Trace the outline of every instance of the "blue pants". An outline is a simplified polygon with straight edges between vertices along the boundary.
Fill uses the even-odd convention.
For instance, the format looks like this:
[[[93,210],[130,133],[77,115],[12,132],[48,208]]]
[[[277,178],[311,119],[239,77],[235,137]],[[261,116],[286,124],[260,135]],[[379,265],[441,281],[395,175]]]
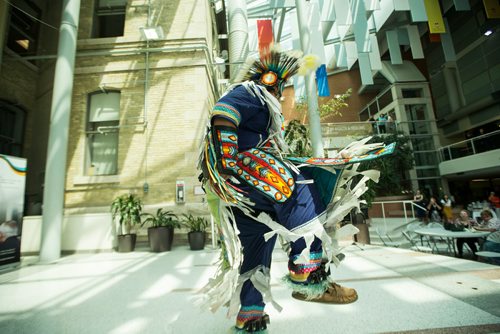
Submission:
[[[237,186],[247,192],[249,197],[255,204],[254,208],[257,217],[260,212],[265,212],[281,225],[292,231],[305,225],[325,211],[325,207],[314,184],[303,184],[297,183],[292,195],[285,203],[278,203],[274,202],[249,186],[243,185]],[[239,237],[243,247],[243,254],[244,258],[240,273],[243,274],[261,265],[270,269],[272,258],[272,253],[276,240],[276,235],[266,242],[263,235],[270,231],[269,227],[252,219],[236,208],[234,212],[237,226],[240,232]],[[249,280],[244,283],[240,296],[241,306],[265,306],[261,295]],[[306,246],[305,241],[301,238],[291,244],[290,258],[301,253]],[[322,248],[321,241],[316,238],[311,246],[310,252],[320,252]],[[296,181],[304,180],[303,172],[296,177]]]

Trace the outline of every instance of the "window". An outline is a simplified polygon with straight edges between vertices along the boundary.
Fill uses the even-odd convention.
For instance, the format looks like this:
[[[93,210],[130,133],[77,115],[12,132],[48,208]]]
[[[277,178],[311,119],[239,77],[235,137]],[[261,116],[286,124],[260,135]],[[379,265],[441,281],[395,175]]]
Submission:
[[[25,112],[12,104],[0,100],[0,154],[10,155],[19,157],[22,156],[23,137],[24,129]]]
[[[124,35],[125,16],[127,0],[96,0],[96,6],[94,20],[93,32],[92,37],[95,38],[116,37]]]
[[[414,152],[415,151],[434,151],[435,149],[433,139],[431,135],[427,136],[412,137],[411,140]]]
[[[418,166],[437,166],[439,162],[438,159],[437,154],[433,152],[425,151],[427,152],[414,152],[415,164]]]
[[[383,94],[379,97],[378,98],[378,110],[381,110],[391,103],[393,100],[391,88]]]
[[[112,175],[117,174],[118,140],[119,111],[120,109],[120,92],[112,91],[102,93],[93,93],[89,95],[89,103],[88,118],[86,136],[87,134],[87,146],[86,175]]]
[[[370,116],[369,113],[368,107],[364,109],[359,113],[359,117],[360,121],[364,121],[368,120]]]
[[[41,19],[41,10],[30,1],[26,0],[22,1],[16,2],[16,7],[11,6],[10,11],[10,21],[7,39],[7,47],[11,50],[19,55],[24,56],[35,55],[36,53],[39,28],[39,23],[36,19]]]
[[[403,98],[419,98],[423,97],[423,90],[421,89],[402,89],[402,94]]]
[[[417,178],[432,178],[439,177],[439,169],[437,168],[431,168],[426,167],[422,168],[417,168],[416,170],[417,174]]]

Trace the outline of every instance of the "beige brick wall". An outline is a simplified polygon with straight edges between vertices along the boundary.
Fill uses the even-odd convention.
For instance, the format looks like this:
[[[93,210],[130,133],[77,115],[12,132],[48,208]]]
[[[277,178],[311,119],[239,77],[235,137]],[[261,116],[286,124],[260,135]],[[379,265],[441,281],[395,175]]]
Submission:
[[[124,192],[137,191],[148,205],[174,205],[175,180],[185,180],[187,205],[194,202],[201,202],[201,196],[194,196],[193,189],[197,182],[196,162],[198,155],[198,149],[210,107],[214,104],[215,96],[207,55],[217,48],[214,43],[210,0],[151,0],[151,25],[160,25],[165,33],[165,41],[150,42],[150,48],[167,48],[166,52],[150,52],[148,104],[148,128],[144,132],[142,126],[121,129],[119,143],[118,182],[103,183],[83,182],[86,147],[85,125],[87,113],[87,95],[103,86],[121,91],[121,124],[125,124],[135,117],[142,117],[144,113],[145,54],[140,52],[147,45],[140,37],[140,28],[146,26],[148,13],[147,0],[129,0],[127,4],[125,30],[123,37],[92,39],[91,35],[95,0],[88,0],[81,3],[68,150],[65,205],[67,209],[88,212],[99,211],[107,208],[114,197]],[[28,157],[27,194],[33,197],[32,201],[41,200],[49,126],[55,59],[39,60],[37,69],[18,61],[10,61],[4,55],[0,75],[0,98],[17,103],[27,111],[25,139],[25,153]],[[43,49],[42,54],[53,55],[57,53],[57,31],[42,26],[40,45]],[[58,28],[61,9],[61,1],[51,1],[45,8],[44,19]],[[149,182],[150,190],[147,195],[143,195],[142,188],[145,181]],[[176,47],[188,48],[196,45],[197,49],[172,51]]]
[[[201,46],[212,40],[212,31],[209,2],[204,0],[178,1],[151,1],[152,23],[163,27],[167,41],[151,43],[150,47],[167,48],[169,52],[153,52],[149,54],[149,88],[146,95],[144,84],[145,74],[145,54],[138,52],[145,45],[140,40],[139,28],[145,25],[148,7],[141,6],[148,1],[129,1],[125,27],[125,36],[112,39],[95,39],[79,40],[79,52],[115,52],[119,50],[128,52],[111,55],[77,56],[76,64],[68,152],[65,207],[73,210],[98,211],[108,207],[110,203],[117,195],[131,191],[139,194],[147,205],[174,205],[176,180],[185,180],[187,205],[201,201],[201,196],[194,196],[194,187],[198,185],[196,165],[199,146],[204,132],[209,110],[215,98],[211,83],[210,62]],[[147,104],[147,129],[140,126],[120,128],[119,135],[118,178],[109,183],[95,182],[95,178],[86,178],[84,167],[86,152],[85,124],[87,115],[87,94],[98,90],[99,86],[119,90],[121,94],[120,124],[124,125],[141,119],[144,114],[144,100],[146,96]],[[82,5],[79,33],[79,39],[90,38],[93,7],[89,1]],[[197,50],[180,50],[172,53],[172,49],[197,44]],[[144,195],[142,188],[145,181],[149,183],[149,192]],[[177,209],[181,210],[184,206],[179,204]]]
[[[211,35],[210,0],[150,0],[150,16],[149,20],[151,26],[161,26],[165,34],[165,39],[170,40],[183,40],[195,38],[206,38]],[[112,38],[116,42],[131,41],[140,39],[140,28],[147,26],[148,20],[148,0],[129,0],[126,9],[126,17],[123,37]],[[91,38],[95,0],[86,0],[81,2],[80,13],[80,20],[78,36],[79,39],[87,39]]]

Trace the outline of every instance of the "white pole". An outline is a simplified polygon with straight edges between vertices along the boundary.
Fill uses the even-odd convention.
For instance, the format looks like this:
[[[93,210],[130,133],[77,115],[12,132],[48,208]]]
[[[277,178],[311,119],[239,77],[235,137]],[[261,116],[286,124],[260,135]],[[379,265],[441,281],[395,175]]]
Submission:
[[[61,237],[64,203],[65,176],[67,156],[68,137],[73,85],[73,80],[80,6],[80,0],[63,0],[63,7],[59,35],[58,54],[56,64],[51,109],[50,128],[44,184],[44,194],[40,258],[40,262],[51,262],[60,258],[61,248]]]
[[[314,158],[315,157],[324,157],[324,152],[322,140],[321,128],[316,85],[315,76],[314,72],[305,76],[305,80],[308,108],[309,129]],[[305,0],[296,0],[296,7],[301,44],[304,54],[310,54],[312,49],[311,45],[310,28],[307,22],[307,9]]]

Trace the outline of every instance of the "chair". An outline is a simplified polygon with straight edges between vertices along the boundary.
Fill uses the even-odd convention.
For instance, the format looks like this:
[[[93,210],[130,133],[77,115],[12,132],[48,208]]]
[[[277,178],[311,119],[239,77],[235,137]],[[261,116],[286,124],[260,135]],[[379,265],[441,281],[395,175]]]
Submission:
[[[386,230],[378,226],[376,228],[376,232],[378,236],[384,245],[384,246],[389,247],[393,247],[398,248],[401,244],[400,242],[396,242],[392,240],[390,236],[388,235]]]
[[[450,251],[449,241],[441,237],[429,237],[429,240],[434,244],[434,248],[438,253],[439,251],[438,243],[444,244],[446,244],[447,250]],[[426,227],[429,228],[439,229],[444,230],[444,225],[440,223],[436,222],[429,222]]]
[[[419,247],[418,243],[415,242],[415,237],[419,237],[416,233],[414,237],[411,236],[409,232],[403,231],[402,234],[409,242],[411,246],[410,249],[421,252],[431,252],[434,250],[430,247],[421,245]]]
[[[435,222],[431,222],[429,223],[428,223],[426,227],[429,228],[433,228],[444,229],[444,227],[441,223]]]
[[[475,253],[477,254],[475,255],[485,258],[496,258],[500,257],[500,252],[484,251],[479,251]]]
[[[424,225],[420,222],[411,222],[413,223],[409,223],[406,227],[406,231],[412,232],[416,230],[417,229],[422,228],[426,225]]]

